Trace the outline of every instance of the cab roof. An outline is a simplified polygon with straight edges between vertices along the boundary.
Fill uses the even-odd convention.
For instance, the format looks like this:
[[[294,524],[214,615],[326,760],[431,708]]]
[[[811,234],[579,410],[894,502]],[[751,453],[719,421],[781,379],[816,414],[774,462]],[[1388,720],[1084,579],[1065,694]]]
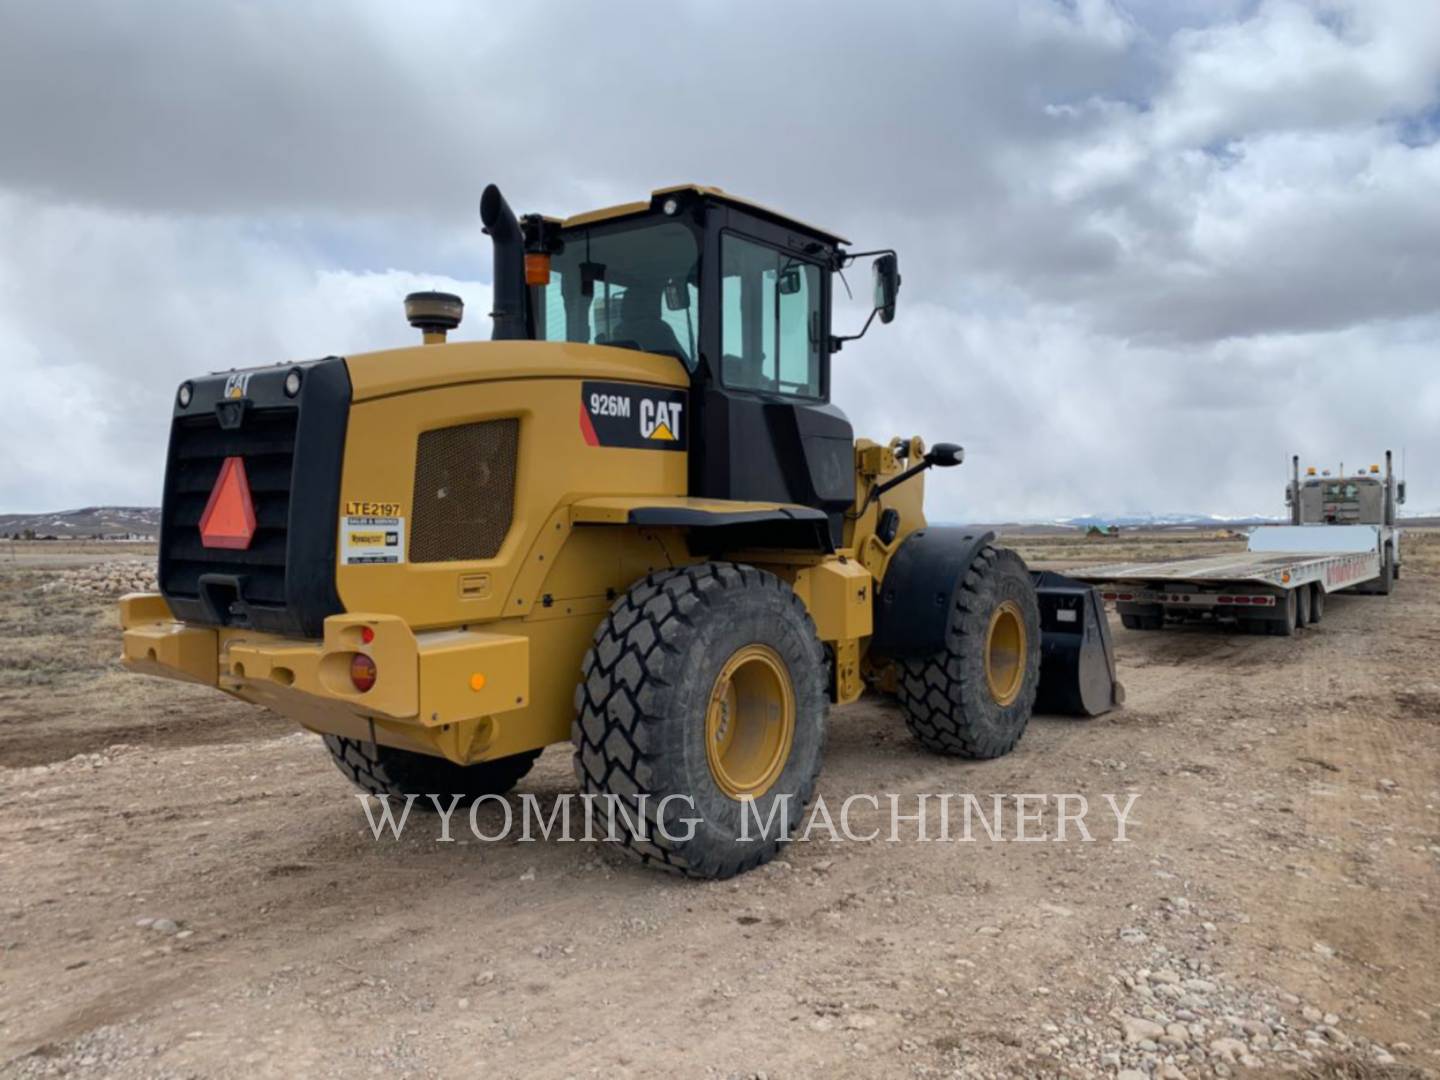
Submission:
[[[758,203],[729,193],[717,187],[694,184],[679,184],[653,190],[649,199],[585,212],[564,219],[560,226],[565,229],[603,222],[651,211],[656,201],[666,196],[681,193],[691,193],[701,197],[725,203],[813,234],[835,244],[846,245],[850,243],[848,239],[832,231],[809,224]]]

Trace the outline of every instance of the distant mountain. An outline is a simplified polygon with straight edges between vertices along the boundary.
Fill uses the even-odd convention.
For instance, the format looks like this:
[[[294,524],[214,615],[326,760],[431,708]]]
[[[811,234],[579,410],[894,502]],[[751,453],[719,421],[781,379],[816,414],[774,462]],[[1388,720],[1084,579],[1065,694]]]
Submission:
[[[1173,513],[1139,513],[1093,514],[1077,517],[1056,519],[1056,523],[1084,529],[1093,526],[1102,527],[1116,525],[1125,528],[1163,528],[1181,526],[1218,528],[1244,527],[1283,522],[1285,518],[1254,515],[1230,517],[1202,514],[1177,512]]]
[[[119,538],[133,537],[154,538],[158,536],[161,510],[155,507],[87,507],[81,509],[39,514],[0,514],[0,537],[33,535],[40,538],[49,537],[68,539],[96,537]]]

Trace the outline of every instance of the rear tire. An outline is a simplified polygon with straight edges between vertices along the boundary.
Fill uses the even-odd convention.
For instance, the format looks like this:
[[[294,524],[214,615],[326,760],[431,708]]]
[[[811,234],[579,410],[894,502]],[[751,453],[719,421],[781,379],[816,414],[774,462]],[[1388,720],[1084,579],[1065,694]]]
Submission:
[[[1312,615],[1312,606],[1313,586],[1307,585],[1294,590],[1297,598],[1297,605],[1296,622],[1297,628],[1302,628],[1313,622]]]
[[[451,795],[463,796],[457,806],[466,806],[484,795],[502,795],[510,791],[532,768],[541,751],[535,750],[463,767],[443,758],[333,735],[324,735],[324,742],[336,766],[361,790],[377,796],[387,795],[403,799],[407,795],[418,795],[415,806],[433,812],[437,809],[427,795],[436,794],[448,809]]]
[[[1395,567],[1393,563],[1393,550],[1386,547],[1383,559],[1378,589],[1380,595],[1391,595],[1395,573]]]
[[[924,747],[938,753],[986,759],[1008,754],[1022,736],[1034,706],[1039,681],[1040,631],[1036,591],[1022,557],[1012,551],[987,544],[973,559],[956,594],[943,650],[929,657],[902,660],[899,696],[908,728]]]
[[[1293,637],[1296,632],[1298,613],[1298,603],[1295,590],[1291,589],[1284,593],[1279,606],[1283,607],[1284,611],[1281,617],[1267,620],[1266,624],[1270,635],[1276,636]]]
[[[1131,614],[1121,614],[1121,621],[1124,628],[1131,630],[1140,630],[1144,628],[1142,624],[1142,616]]]
[[[645,836],[639,837],[616,812],[618,846],[645,863],[697,878],[727,878],[768,861],[799,824],[814,790],[821,764],[828,705],[825,654],[803,601],[777,576],[747,565],[714,562],[648,575],[614,603],[596,631],[575,696],[574,769],[583,793],[612,799],[597,803],[597,814],[616,803],[638,826],[637,808],[643,807]],[[787,810],[780,829],[761,830],[760,824]]]
[[[1323,586],[1315,582],[1311,587],[1312,592],[1310,602],[1309,622],[1313,625],[1319,623],[1323,617],[1326,595]]]

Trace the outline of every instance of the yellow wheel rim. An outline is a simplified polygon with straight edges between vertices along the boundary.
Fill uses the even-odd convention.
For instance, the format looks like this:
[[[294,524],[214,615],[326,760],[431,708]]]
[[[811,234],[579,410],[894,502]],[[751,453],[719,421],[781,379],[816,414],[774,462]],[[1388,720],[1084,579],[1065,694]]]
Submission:
[[[795,696],[788,670],[778,653],[767,645],[751,644],[736,651],[726,662],[712,687],[705,722],[706,759],[713,779],[722,792],[735,800],[743,796],[758,797],[768,791],[782,772],[793,746],[795,727]]]
[[[1014,601],[1007,600],[998,605],[992,612],[985,641],[984,658],[986,678],[991,695],[1000,706],[1009,706],[1018,696],[1023,683],[1026,664],[1027,636],[1022,612]]]

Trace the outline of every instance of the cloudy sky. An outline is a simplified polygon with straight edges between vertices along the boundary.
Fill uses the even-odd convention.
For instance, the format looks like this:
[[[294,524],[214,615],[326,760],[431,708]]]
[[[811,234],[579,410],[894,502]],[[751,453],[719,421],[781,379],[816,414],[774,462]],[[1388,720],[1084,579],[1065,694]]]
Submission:
[[[472,314],[460,337],[487,337],[489,250],[475,213],[483,184],[498,181],[518,209],[566,215],[685,180],[715,184],[835,228],[865,247],[898,247],[904,280],[898,319],[836,356],[835,396],[863,435],[917,434],[966,446],[966,465],[935,477],[927,493],[934,517],[996,520],[1135,510],[1279,513],[1289,452],[1317,463],[1369,464],[1388,446],[1408,449],[1411,512],[1440,510],[1440,11],[1429,0],[982,0],[961,4],[724,4],[175,2],[0,5],[0,511],[158,502],[171,393],[190,373],[409,343],[399,301],[413,287],[457,290]]]

